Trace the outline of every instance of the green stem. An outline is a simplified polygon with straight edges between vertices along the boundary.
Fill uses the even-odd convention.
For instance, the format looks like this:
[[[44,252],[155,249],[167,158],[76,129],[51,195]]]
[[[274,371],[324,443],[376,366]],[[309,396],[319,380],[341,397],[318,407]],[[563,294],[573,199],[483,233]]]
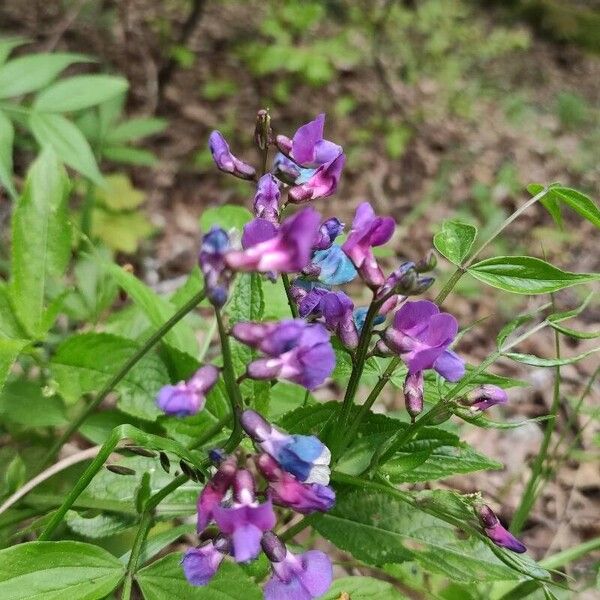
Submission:
[[[311,516],[305,516],[297,523],[289,528],[279,536],[282,541],[286,542],[291,540],[302,531],[311,525],[312,521]]]
[[[595,538],[565,550],[543,559],[539,563],[541,567],[548,569],[557,569],[582,557],[593,551],[600,549],[600,537]]]
[[[231,419],[231,415],[227,414],[222,417],[215,423],[210,427],[200,436],[189,445],[187,449],[195,449],[200,447],[206,442],[212,439],[216,434],[220,432],[223,428]]]
[[[560,366],[556,366],[553,390],[553,398],[549,415],[552,417],[546,425],[541,445],[532,466],[532,472],[518,507],[514,514],[510,527],[511,532],[516,535],[520,533],[525,522],[536,501],[543,485],[543,481],[544,476],[543,471],[546,461],[552,435],[556,425],[556,419],[560,404]],[[556,358],[560,359],[561,353],[559,332],[555,330],[555,342]]]
[[[42,469],[51,462],[62,447],[79,428],[89,416],[106,398],[129,372],[173,327],[199,304],[205,298],[205,294],[202,290],[196,294],[168,320],[125,362],[121,368],[105,385],[94,399],[69,425],[63,434],[52,446],[44,458]]]
[[[288,302],[289,307],[293,317],[296,318],[299,316],[298,309],[291,292],[291,286],[288,274],[284,273],[281,275],[284,287]]]
[[[83,201],[81,216],[81,231],[86,238],[90,238],[91,236],[93,213],[95,205],[95,186],[92,181],[88,180],[86,184],[86,189]]]

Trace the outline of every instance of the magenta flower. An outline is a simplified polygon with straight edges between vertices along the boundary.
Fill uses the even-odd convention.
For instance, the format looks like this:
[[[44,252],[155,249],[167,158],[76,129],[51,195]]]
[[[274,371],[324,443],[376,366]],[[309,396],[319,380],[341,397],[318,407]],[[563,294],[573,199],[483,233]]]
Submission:
[[[497,386],[489,384],[485,384],[472,391],[471,398],[474,400],[469,402],[472,411],[482,411],[498,404],[504,404],[508,402],[508,395],[503,389]]]
[[[330,486],[317,483],[302,483],[291,474],[286,471],[269,455],[265,453],[258,456],[255,460],[258,469],[269,482],[268,491],[274,503],[281,506],[290,508],[299,513],[308,514],[319,511],[324,512],[330,510],[335,502],[335,492]]]
[[[235,271],[253,271],[267,273],[284,273],[299,272],[309,263],[314,242],[317,237],[320,221],[318,213],[309,207],[284,220],[275,236],[250,246],[243,250],[229,252],[225,257],[225,263]]]
[[[169,415],[173,415],[181,417],[193,415],[199,412],[204,406],[206,400],[205,395],[214,385],[218,381],[219,370],[212,365],[207,365],[202,367],[186,382],[182,381],[175,385],[169,385],[165,386],[159,391],[156,402],[159,408]]]
[[[506,548],[517,553],[523,553],[527,550],[525,545],[502,526],[498,518],[489,506],[483,504],[478,510],[478,515],[487,536],[490,539],[498,546]]]
[[[215,507],[220,505],[234,480],[237,470],[237,459],[233,456],[223,460],[212,479],[206,484],[199,496],[197,504],[197,531],[200,532],[213,520],[213,512]]]
[[[213,227],[210,231],[203,236],[199,257],[199,264],[204,277],[205,290],[208,298],[215,306],[220,307],[224,305],[227,300],[229,287],[231,279],[231,273],[225,262],[225,256],[230,249],[230,243],[228,234],[222,229],[218,227]]]
[[[229,146],[221,133],[215,130],[210,134],[209,141],[209,148],[216,166],[222,171],[243,179],[253,179],[255,175],[255,169],[251,166],[235,157],[231,152]]]
[[[224,557],[230,552],[230,542],[226,538],[220,537],[199,547],[190,549],[184,554],[181,562],[185,576],[190,584],[196,586],[203,586],[207,585],[215,574]]]
[[[273,574],[264,588],[264,594],[265,600],[310,600],[325,594],[331,585],[333,577],[333,571],[331,562],[328,556],[323,552],[314,550],[295,555],[285,548],[285,546],[271,531],[263,535],[262,548],[272,564]]]
[[[268,173],[259,178],[256,195],[254,199],[254,213],[256,217],[264,219],[276,225],[279,223],[279,202],[281,194],[278,181],[272,174]]]
[[[429,301],[423,300],[414,302],[407,302],[396,312],[392,327],[388,328],[384,334],[383,339],[388,348],[399,355],[407,365],[410,373],[414,373],[428,369],[434,369],[443,377],[451,381],[456,381],[464,375],[465,369],[463,361],[453,352],[449,348],[457,333],[458,327],[456,319],[448,313],[441,313],[437,305]]]
[[[256,558],[260,551],[260,541],[263,533],[273,528],[276,522],[276,518],[270,499],[261,504],[256,501],[254,480],[251,473],[246,470],[238,470],[233,483],[234,493],[234,500],[231,507],[217,506],[213,508],[214,519],[222,532],[230,536],[232,540],[234,557],[237,562],[245,562]]]
[[[289,191],[289,201],[296,204],[300,204],[321,198],[329,197],[335,193],[345,164],[345,155],[341,154],[333,160],[320,166],[304,181],[292,187]]]
[[[392,237],[395,226],[394,220],[390,217],[380,217],[376,216],[369,202],[363,202],[357,208],[350,233],[342,248],[354,264],[364,281],[372,288],[376,288],[382,285],[385,280],[383,273],[377,262],[371,248],[384,244]]]
[[[238,340],[260,351],[268,357],[256,360],[247,365],[247,375],[254,379],[271,379],[280,378],[289,380],[312,390],[322,384],[331,374],[335,366],[335,355],[329,339],[329,333],[321,324],[310,324],[300,318],[276,322],[264,323],[241,322],[234,325],[230,333]]]

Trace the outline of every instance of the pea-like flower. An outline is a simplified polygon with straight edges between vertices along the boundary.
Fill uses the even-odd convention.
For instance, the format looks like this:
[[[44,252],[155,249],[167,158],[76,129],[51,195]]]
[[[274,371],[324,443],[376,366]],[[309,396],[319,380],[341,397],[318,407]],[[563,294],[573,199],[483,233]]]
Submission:
[[[250,180],[254,178],[256,172],[254,168],[236,157],[231,152],[228,144],[220,132],[215,130],[210,134],[209,141],[209,148],[217,168],[222,171],[233,175],[240,178]]]
[[[247,375],[254,379],[272,379],[279,378],[286,379],[312,390],[322,384],[331,374],[335,365],[335,355],[326,329],[320,324],[310,324],[301,319],[291,319],[275,322],[260,323],[248,322],[235,323],[230,333],[237,340],[261,351],[267,357],[251,362],[247,367]]]
[[[340,153],[335,159],[320,166],[304,181],[290,189],[288,198],[290,202],[297,204],[305,203],[314,200],[331,196],[335,193],[345,164],[345,155]]]
[[[220,505],[233,482],[237,471],[237,462],[234,456],[230,456],[222,461],[214,476],[205,486],[199,496],[197,504],[197,529],[200,533],[213,519],[213,511],[216,506]]]
[[[263,536],[262,545],[263,550],[272,564],[273,574],[264,588],[264,594],[265,600],[310,600],[324,594],[331,585],[333,577],[332,563],[328,556],[321,551],[313,550],[297,555],[290,552],[274,533],[268,532]]]
[[[508,402],[508,396],[505,390],[497,386],[489,384],[484,384],[472,391],[468,402],[472,411],[482,411],[498,404],[504,404]]]
[[[299,272],[309,263],[314,243],[317,238],[320,221],[319,214],[311,208],[307,208],[284,220],[274,236],[249,246],[243,250],[229,252],[225,257],[226,264],[235,271],[241,271],[269,273],[286,273]],[[252,240],[247,238],[246,243]]]
[[[349,235],[342,248],[354,264],[360,275],[370,288],[376,289],[384,283],[385,277],[373,253],[372,248],[386,243],[393,235],[395,223],[391,217],[380,217],[376,216],[369,202],[363,202],[357,208]]]
[[[228,293],[232,275],[228,267],[225,262],[225,256],[230,250],[230,241],[227,232],[221,228],[215,226],[207,233],[203,236],[199,256],[199,264],[204,277],[205,288],[207,297],[215,306],[220,307],[224,305],[228,297]]]
[[[224,558],[231,550],[231,543],[229,539],[222,536],[216,539],[196,548],[189,549],[184,555],[181,562],[185,576],[189,583],[195,586],[204,586],[208,584],[215,574],[220,564]]]
[[[331,452],[316,436],[296,435],[290,435],[280,431],[274,427],[255,411],[247,410],[242,414],[241,421],[242,426],[248,435],[257,443],[261,450],[271,456],[284,470],[293,475],[300,481],[307,483],[317,483],[324,485],[329,484]]]
[[[317,241],[313,247],[317,250],[325,250],[330,247],[338,236],[343,232],[345,225],[337,218],[333,217],[323,222],[319,230],[319,236]]]
[[[254,213],[256,217],[264,219],[274,224],[278,224],[279,220],[279,202],[281,194],[278,181],[272,174],[268,173],[260,178],[257,185],[257,190],[254,199]]]
[[[212,365],[206,365],[197,370],[195,374],[187,381],[180,382],[175,385],[169,385],[165,386],[159,391],[156,402],[159,408],[167,414],[182,417],[193,415],[197,413],[204,407],[205,401],[205,394],[214,386],[218,379],[219,374],[219,370]]]
[[[498,546],[506,548],[517,553],[523,553],[527,550],[525,545],[502,526],[498,518],[489,506],[483,505],[478,508],[478,516],[488,538]]]
[[[213,508],[214,519],[222,533],[231,536],[234,557],[237,562],[245,562],[256,558],[260,551],[260,541],[263,533],[273,528],[276,522],[276,518],[270,499],[261,504],[256,500],[254,479],[248,470],[238,470],[233,483],[234,499],[232,506],[228,507],[220,505]]]
[[[315,276],[318,280],[326,285],[341,285],[352,281],[357,275],[356,269],[351,261],[339,245],[333,244],[328,249],[315,251],[308,269],[309,274]]]
[[[392,326],[385,331],[382,342],[390,349],[399,355],[408,367],[410,374],[429,369],[434,369],[443,377],[450,381],[456,381],[464,375],[465,369],[463,361],[449,348],[457,334],[458,326],[456,319],[448,313],[441,313],[437,305],[429,301],[424,300],[413,302],[407,302],[396,312]]]

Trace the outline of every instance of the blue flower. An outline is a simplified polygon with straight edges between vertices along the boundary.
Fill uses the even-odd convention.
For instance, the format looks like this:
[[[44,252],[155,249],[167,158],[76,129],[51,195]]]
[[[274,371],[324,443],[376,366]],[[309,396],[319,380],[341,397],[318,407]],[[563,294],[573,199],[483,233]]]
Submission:
[[[312,264],[319,268],[320,272],[318,276],[319,281],[328,285],[339,285],[347,283],[353,280],[358,275],[355,267],[339,245],[333,244],[329,249],[316,251],[313,255]]]

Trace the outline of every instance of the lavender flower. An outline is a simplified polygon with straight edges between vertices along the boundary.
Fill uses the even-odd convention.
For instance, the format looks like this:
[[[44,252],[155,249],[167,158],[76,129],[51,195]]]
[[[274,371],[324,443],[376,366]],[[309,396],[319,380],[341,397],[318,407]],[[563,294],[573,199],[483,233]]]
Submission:
[[[321,324],[310,324],[300,318],[276,322],[264,323],[241,322],[234,325],[230,333],[238,340],[261,351],[267,358],[254,360],[247,367],[247,375],[254,379],[270,379],[281,378],[289,380],[312,390],[322,384],[331,374],[335,365],[335,355],[332,348],[327,330]]]
[[[376,288],[382,285],[385,280],[384,276],[372,252],[372,248],[384,244],[392,237],[395,226],[394,220],[390,217],[377,217],[368,202],[363,202],[357,208],[350,233],[342,248],[354,264],[364,281],[372,288]]]
[[[424,386],[423,371],[412,372],[408,371],[404,384],[403,390],[406,408],[413,422],[418,415],[422,412],[423,408]]]
[[[199,547],[188,550],[184,555],[181,561],[185,576],[189,583],[195,586],[203,586],[207,585],[215,574],[224,557],[230,552],[230,542],[226,538],[220,537]]]
[[[328,448],[315,436],[291,435],[281,432],[270,424],[256,412],[251,410],[245,410],[241,418],[241,425],[249,436],[257,443],[260,448],[274,459],[284,470],[293,475],[300,481],[307,483],[318,483],[322,485],[328,484],[330,475],[329,465],[331,458],[331,454]]]
[[[315,250],[325,250],[330,247],[338,236],[343,232],[345,225],[338,219],[334,217],[326,220],[320,226],[318,239],[314,246]]]
[[[230,281],[231,281],[231,273],[225,262],[225,256],[230,249],[230,243],[228,234],[222,229],[218,227],[213,227],[210,231],[203,236],[199,257],[199,264],[204,277],[205,288],[208,299],[217,307],[223,306],[227,300]]]
[[[264,219],[276,225],[279,223],[279,202],[281,194],[278,182],[272,174],[268,173],[259,178],[256,194],[254,200],[254,210],[255,216]]]
[[[210,134],[209,141],[209,148],[217,168],[224,172],[232,174],[237,177],[250,180],[254,178],[255,174],[255,169],[251,166],[235,157],[231,152],[229,146],[221,133],[215,130]]]
[[[517,553],[522,553],[526,552],[526,546],[503,527],[499,520],[490,507],[486,505],[482,505],[478,510],[478,515],[487,536],[490,539],[498,546],[506,548]]]
[[[266,273],[284,273],[299,272],[309,263],[313,244],[318,234],[320,218],[317,212],[310,208],[306,208],[285,220],[277,232],[275,236],[250,246],[244,250],[229,252],[225,257],[225,263],[235,271],[254,271]]]
[[[238,470],[234,480],[234,500],[231,507],[217,506],[213,509],[214,518],[218,526],[223,533],[231,536],[233,547],[233,554],[236,562],[244,562],[254,559],[260,551],[260,541],[263,533],[271,529],[276,524],[276,517],[272,507],[272,503],[270,499],[260,505],[256,500],[254,480],[250,472],[246,470]]]
[[[472,391],[469,403],[472,411],[482,411],[498,404],[504,404],[508,402],[508,395],[503,389],[497,386],[489,384],[485,384]]]
[[[351,299],[343,292],[329,292],[321,300],[320,307],[327,327],[337,335],[344,346],[352,349],[358,347],[359,333],[354,318],[354,305]]]
[[[213,512],[215,507],[220,505],[233,481],[237,471],[237,462],[235,457],[231,456],[223,460],[212,479],[205,486],[199,496],[197,504],[197,531],[200,532],[213,520]]]
[[[434,369],[443,377],[451,381],[456,381],[464,375],[464,363],[455,353],[448,349],[457,334],[458,326],[456,319],[448,313],[440,313],[439,308],[430,301],[423,300],[414,302],[407,302],[396,313],[392,327],[388,328],[382,338],[385,345],[400,356],[407,365],[410,373],[414,373],[428,369]]]
[[[165,386],[159,391],[156,402],[159,408],[169,415],[173,415],[181,417],[188,416],[198,413],[204,406],[205,402],[205,394],[213,387],[217,380],[219,375],[219,370],[215,367],[211,365],[202,366],[187,382],[182,381],[175,385],[169,385]]]
[[[284,544],[270,531],[263,536],[262,545],[264,551],[272,564],[273,574],[264,588],[264,594],[265,600],[310,600],[324,594],[330,587],[333,577],[332,565],[328,556],[323,552],[314,550],[295,555],[285,548]]]

